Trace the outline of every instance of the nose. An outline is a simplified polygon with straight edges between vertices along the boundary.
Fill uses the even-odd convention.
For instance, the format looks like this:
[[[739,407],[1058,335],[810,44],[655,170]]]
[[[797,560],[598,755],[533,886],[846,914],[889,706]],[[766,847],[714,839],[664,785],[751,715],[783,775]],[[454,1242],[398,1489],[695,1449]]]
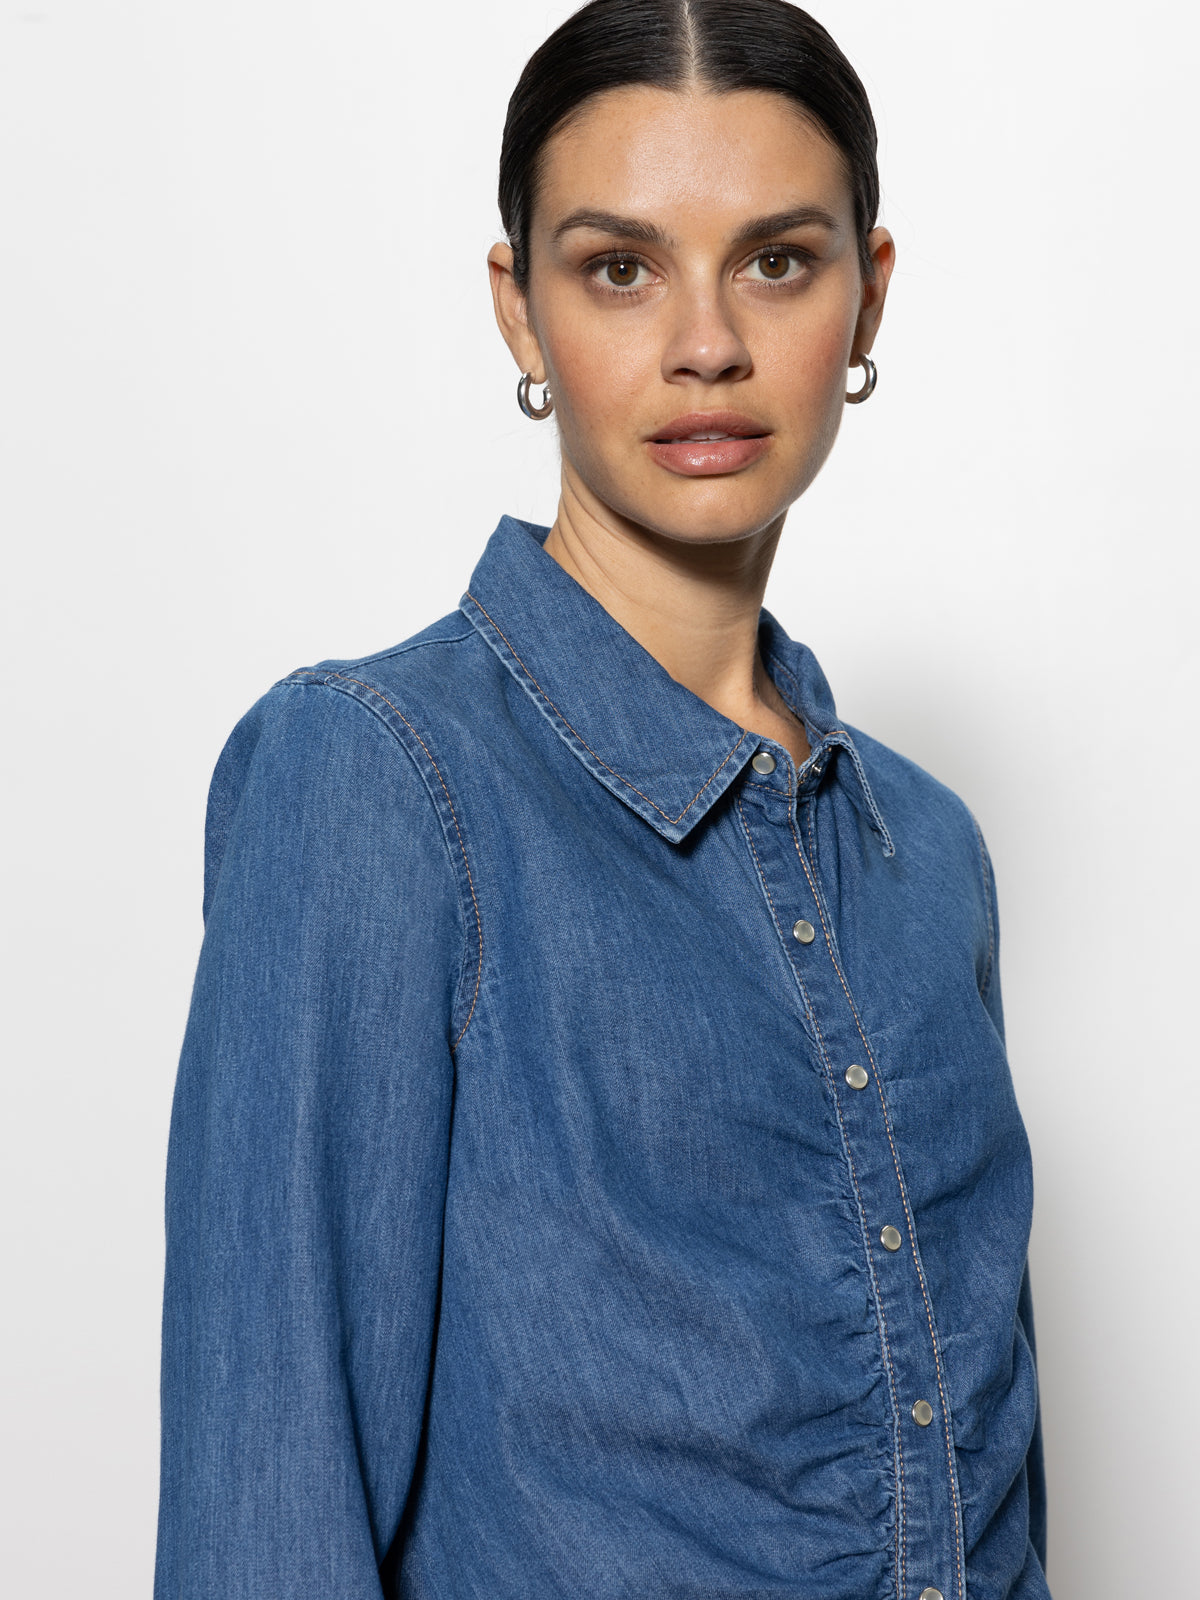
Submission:
[[[675,301],[668,340],[663,352],[662,373],[667,382],[697,380],[709,383],[720,380],[731,381],[748,375],[752,366],[751,356],[736,327],[719,289],[708,286],[679,288]]]

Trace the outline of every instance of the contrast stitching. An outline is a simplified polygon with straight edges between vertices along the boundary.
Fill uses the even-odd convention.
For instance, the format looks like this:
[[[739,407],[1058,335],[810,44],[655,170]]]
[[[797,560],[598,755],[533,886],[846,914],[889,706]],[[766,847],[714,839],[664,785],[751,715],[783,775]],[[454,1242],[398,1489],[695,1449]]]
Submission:
[[[810,760],[816,749],[829,743],[844,748],[850,757],[864,795],[873,825],[882,836],[885,855],[895,856],[895,847],[885,820],[877,803],[858,750],[848,729],[836,726],[828,730],[815,729],[820,736],[816,747],[810,748]],[[800,682],[778,655],[771,654],[770,658],[792,682],[800,699]],[[800,711],[793,705],[792,710],[804,721],[807,730],[809,724]]]
[[[981,998],[986,1002],[993,976],[995,949],[995,908],[989,880],[988,863],[988,855],[982,832],[976,819],[972,817],[979,850],[988,927],[988,953],[983,982],[980,987]]]
[[[839,741],[848,752],[866,801],[869,813],[873,823],[882,837],[885,856],[895,856],[895,846],[889,830],[877,803],[859,752],[852,738],[846,733],[843,740]]]
[[[835,1111],[858,1206],[868,1273],[873,1288],[889,1390],[892,1399],[894,1422],[894,1444],[897,1464],[898,1500],[895,1532],[898,1600],[903,1600],[906,1580],[906,1541],[902,1534],[906,1519],[906,1493],[904,1477],[901,1418],[885,1311],[876,1275],[874,1261],[869,1242],[869,1225],[850,1144],[846,1131],[832,1067],[832,1061],[824,1041],[816,1011],[793,964],[788,961],[817,1036],[818,1048],[830,1081]],[[736,797],[736,803],[778,935],[783,938],[782,929],[766,875],[759,858],[740,797]]]
[[[766,896],[777,931],[781,936],[781,926],[767,878],[761,864],[740,796],[735,797],[735,801]],[[819,1028],[815,1015],[801,983],[801,990],[805,997],[806,1005],[815,1027]]]
[[[800,692],[801,686],[798,678],[789,668],[784,660],[778,654],[771,652],[769,656],[770,661],[778,666],[784,674],[791,682],[796,692],[797,700],[801,699]],[[802,715],[794,705],[790,708],[798,715]]]
[[[954,1562],[956,1587],[961,1600],[965,1600],[959,1554],[961,1531],[958,1497],[954,1474],[954,1459],[941,1361],[927,1286],[917,1250],[915,1224],[895,1144],[878,1065],[834,950],[830,928],[826,921],[821,898],[802,851],[798,834],[792,821],[794,843],[820,918],[830,959],[845,995],[858,1032],[871,1063],[908,1227],[910,1244],[926,1311],[942,1412],[955,1536]],[[812,816],[809,820],[810,844],[812,836]]]
[[[918,1252],[915,1223],[895,1144],[879,1068],[835,952],[830,930],[826,922],[821,898],[801,850],[799,838],[793,825],[792,831],[797,852],[814,898],[822,924],[830,957],[865,1049],[871,1062],[908,1227],[910,1246],[926,1311],[942,1412],[949,1482],[955,1531],[955,1581],[960,1597],[965,1596],[959,1557],[959,1545],[962,1537],[957,1489],[954,1472],[954,1457],[940,1354],[927,1287]],[[808,821],[810,846],[816,855],[811,811]]]
[[[743,730],[739,739],[721,763],[677,816],[672,817],[632,783],[602,759],[573,727],[557,705],[552,700],[528,668],[498,625],[474,595],[467,591],[467,596],[479,609],[502,639],[514,658],[545,700],[552,708],[572,734],[596,761],[641,798],[668,821],[674,824],[679,823],[721,771],[748,736],[748,730]]]
[[[469,1025],[478,999],[482,970],[482,925],[479,907],[464,840],[450,793],[440,769],[424,741],[414,726],[382,692],[367,682],[338,672],[329,671],[322,673],[303,669],[292,676],[330,677],[360,685],[382,700],[409,729],[417,740],[438,777],[444,792],[458,838],[468,879],[477,927],[478,960],[475,987],[468,1015],[451,1047],[456,1050]]]
[[[769,657],[770,661],[778,666],[786,677],[791,681],[795,691],[795,703],[783,694],[784,700],[793,714],[801,723],[805,731],[806,742],[810,744],[810,760],[814,753],[814,748],[808,737],[810,728],[815,728],[815,724],[811,724],[801,708],[803,701],[800,682],[778,655],[771,653]],[[828,735],[816,729],[820,735],[818,746],[824,742]],[[789,794],[790,792],[790,775],[789,777]]]

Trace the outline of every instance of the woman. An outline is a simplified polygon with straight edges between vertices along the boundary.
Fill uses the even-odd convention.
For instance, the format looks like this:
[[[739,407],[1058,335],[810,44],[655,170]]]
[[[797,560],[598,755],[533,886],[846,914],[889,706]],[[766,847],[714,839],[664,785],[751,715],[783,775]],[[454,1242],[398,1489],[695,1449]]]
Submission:
[[[1004,1054],[992,868],[971,814],[936,780],[839,719],[821,667],[761,604],[786,513],[829,455],[846,403],[865,401],[895,245],[876,219],[875,128],[861,83],[820,25],[782,0],[594,0],[532,57],[510,102],[499,177],[506,242],[488,255],[498,323],[518,363],[525,414],[557,419],[562,495],[552,527],[501,518],[455,611],[382,655],[303,668],[274,685],[234,730],[212,781],[203,947],[177,1086],[169,1161],[158,1596],[184,1597],[766,1600],[1030,1600],[1045,1595],[1042,1495],[1026,1252],[1031,1206],[1030,1160]]]

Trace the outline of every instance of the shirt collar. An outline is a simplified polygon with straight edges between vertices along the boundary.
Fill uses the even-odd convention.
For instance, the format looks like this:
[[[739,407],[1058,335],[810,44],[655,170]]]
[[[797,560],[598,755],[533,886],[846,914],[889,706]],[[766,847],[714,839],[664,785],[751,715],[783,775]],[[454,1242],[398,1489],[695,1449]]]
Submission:
[[[581,764],[599,781],[668,840],[680,842],[734,782],[763,741],[680,684],[542,547],[550,529],[504,514],[488,541],[459,606]],[[850,733],[839,724],[829,683],[809,648],[791,638],[764,606],[760,615],[759,646],[780,691],[805,722],[813,752],[800,777],[836,746],[847,750],[861,808],[889,856],[895,851]]]

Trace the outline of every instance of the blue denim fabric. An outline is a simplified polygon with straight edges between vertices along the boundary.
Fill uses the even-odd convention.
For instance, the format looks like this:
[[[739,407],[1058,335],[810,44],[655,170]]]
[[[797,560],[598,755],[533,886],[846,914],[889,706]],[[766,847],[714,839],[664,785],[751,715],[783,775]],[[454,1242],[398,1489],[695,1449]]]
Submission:
[[[176,1088],[169,1151],[157,1600],[919,1600],[1038,1600],[1046,1595],[1037,1392],[1026,1260],[1032,1169],[1004,1050],[993,873],[975,821],[959,799],[912,763],[841,722],[818,662],[763,609],[759,643],[775,684],[806,724],[813,755],[798,771],[785,748],[737,726],[676,681],[541,548],[547,529],[502,518],[457,610],[390,651],[295,672],[270,689],[233,731],[213,778],[207,827],[206,928]]]

